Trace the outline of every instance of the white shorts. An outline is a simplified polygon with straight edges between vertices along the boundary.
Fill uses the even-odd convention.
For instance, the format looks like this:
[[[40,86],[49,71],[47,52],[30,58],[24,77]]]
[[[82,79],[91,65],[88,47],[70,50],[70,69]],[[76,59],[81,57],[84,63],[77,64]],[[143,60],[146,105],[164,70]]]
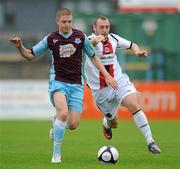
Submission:
[[[109,120],[111,120],[115,118],[117,111],[118,106],[122,104],[122,100],[127,96],[130,94],[135,93],[137,92],[135,86],[134,88],[134,84],[130,82],[128,75],[125,74],[124,73],[118,83],[118,89],[114,90],[114,89],[110,87],[102,88],[104,89],[94,90],[93,89],[92,94],[96,103],[96,104],[101,111],[103,112],[105,117]]]

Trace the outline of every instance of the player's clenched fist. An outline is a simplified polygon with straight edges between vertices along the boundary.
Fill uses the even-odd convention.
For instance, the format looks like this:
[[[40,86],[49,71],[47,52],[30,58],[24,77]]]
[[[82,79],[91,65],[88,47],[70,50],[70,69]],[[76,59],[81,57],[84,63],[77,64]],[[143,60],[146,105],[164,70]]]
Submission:
[[[22,45],[22,41],[20,37],[14,37],[16,38],[11,38],[10,41],[16,48],[20,48]]]
[[[144,50],[139,50],[136,54],[140,57],[147,57],[148,56],[148,52]]]
[[[102,35],[98,35],[94,37],[91,39],[91,42],[94,47],[95,46],[100,42],[105,41],[105,37]]]
[[[102,35],[98,35],[95,37],[95,41],[98,43],[102,41],[104,41],[105,37]]]

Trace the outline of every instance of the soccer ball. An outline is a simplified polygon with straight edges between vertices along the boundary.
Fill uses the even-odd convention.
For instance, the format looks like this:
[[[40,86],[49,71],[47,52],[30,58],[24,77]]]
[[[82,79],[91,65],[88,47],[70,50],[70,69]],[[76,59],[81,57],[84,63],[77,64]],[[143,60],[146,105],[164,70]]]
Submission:
[[[119,157],[119,154],[116,148],[112,146],[108,145],[109,146],[104,146],[99,149],[98,154],[98,160],[102,163],[110,163],[114,164],[118,161]]]

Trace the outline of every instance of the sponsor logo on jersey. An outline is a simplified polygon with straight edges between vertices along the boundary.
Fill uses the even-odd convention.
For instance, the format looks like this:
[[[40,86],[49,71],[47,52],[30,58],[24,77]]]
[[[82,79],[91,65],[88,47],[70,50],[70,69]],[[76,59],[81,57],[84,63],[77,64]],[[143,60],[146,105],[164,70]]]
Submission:
[[[66,45],[60,45],[59,47],[59,51],[60,57],[65,58],[69,57],[75,53],[76,49],[73,45],[74,44],[68,44]]]

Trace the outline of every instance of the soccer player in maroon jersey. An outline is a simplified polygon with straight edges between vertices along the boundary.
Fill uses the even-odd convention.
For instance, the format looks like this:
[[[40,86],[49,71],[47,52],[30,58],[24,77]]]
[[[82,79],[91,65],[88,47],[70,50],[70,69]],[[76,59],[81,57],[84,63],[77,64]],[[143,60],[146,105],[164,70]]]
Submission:
[[[82,51],[84,51],[87,55],[91,59],[93,63],[101,72],[104,75],[106,83],[113,88],[117,88],[117,84],[115,81],[106,70],[102,64],[99,58],[96,56],[93,48],[85,34],[78,30],[72,28],[72,19],[73,19],[71,11],[66,8],[57,10],[56,22],[58,26],[58,30],[46,36],[38,43],[30,49],[28,49],[24,46],[20,37],[11,38],[10,40],[18,50],[22,56],[26,59],[31,61],[34,60],[44,52],[49,49],[52,55],[52,63],[50,71],[49,92],[50,98],[52,103],[55,107],[56,111],[56,117],[53,129],[53,137],[54,142],[52,159],[52,163],[57,163],[61,162],[61,145],[64,135],[66,126],[67,127],[72,130],[76,128],[79,124],[82,110],[82,104],[84,89],[84,82],[82,76]]]

